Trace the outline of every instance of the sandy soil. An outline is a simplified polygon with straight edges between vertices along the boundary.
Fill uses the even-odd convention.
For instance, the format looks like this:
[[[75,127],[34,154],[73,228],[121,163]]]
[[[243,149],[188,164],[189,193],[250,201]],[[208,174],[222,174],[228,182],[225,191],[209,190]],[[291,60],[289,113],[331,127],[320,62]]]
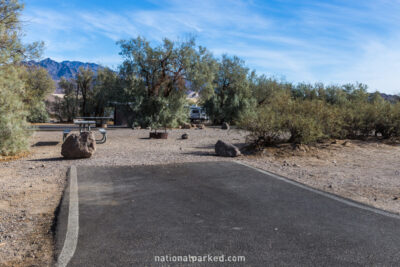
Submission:
[[[218,129],[208,128],[204,130],[173,130],[168,140],[148,140],[148,130],[134,130],[128,129],[108,130],[108,143],[97,146],[97,152],[91,159],[70,161],[62,159],[60,155],[62,132],[36,132],[32,139],[32,152],[28,157],[10,162],[0,162],[0,266],[49,266],[52,260],[53,236],[52,225],[55,211],[64,188],[67,168],[71,165],[120,165],[163,164],[177,162],[235,160],[228,158],[222,158],[214,156],[214,145],[219,138],[243,147],[246,133],[238,130],[225,131]],[[289,147],[284,147],[267,149],[260,156],[243,156],[237,159],[249,164],[290,178],[305,184],[393,212],[400,213],[400,180],[400,165],[398,161],[400,147],[374,142],[349,142],[345,146],[339,141],[335,144],[321,144],[314,148],[302,147],[295,150]],[[189,133],[189,140],[181,140],[180,136],[185,132]]]

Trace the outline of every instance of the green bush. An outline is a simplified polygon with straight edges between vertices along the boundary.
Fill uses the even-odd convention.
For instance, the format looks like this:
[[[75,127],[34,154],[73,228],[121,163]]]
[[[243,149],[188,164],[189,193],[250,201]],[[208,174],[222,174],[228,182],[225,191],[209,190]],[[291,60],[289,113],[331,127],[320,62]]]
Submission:
[[[43,123],[49,121],[49,115],[46,109],[46,107],[45,103],[41,101],[42,102],[35,103],[35,105],[33,105],[29,106],[28,114],[27,119],[28,122],[37,123]]]

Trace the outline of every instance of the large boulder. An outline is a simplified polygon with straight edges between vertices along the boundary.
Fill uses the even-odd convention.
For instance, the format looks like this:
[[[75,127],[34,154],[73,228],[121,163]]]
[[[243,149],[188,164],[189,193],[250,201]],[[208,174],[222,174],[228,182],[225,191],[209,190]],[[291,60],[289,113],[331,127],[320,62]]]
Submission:
[[[215,151],[218,156],[229,157],[236,157],[241,155],[240,151],[237,147],[233,145],[220,140],[219,139],[215,146]]]
[[[225,122],[224,122],[221,127],[221,129],[225,130],[229,130],[230,128],[229,124]]]
[[[62,145],[62,149],[61,153],[65,158],[70,159],[85,158],[89,158],[93,155],[96,150],[96,142],[93,133],[89,132],[83,132],[79,134],[70,134]]]

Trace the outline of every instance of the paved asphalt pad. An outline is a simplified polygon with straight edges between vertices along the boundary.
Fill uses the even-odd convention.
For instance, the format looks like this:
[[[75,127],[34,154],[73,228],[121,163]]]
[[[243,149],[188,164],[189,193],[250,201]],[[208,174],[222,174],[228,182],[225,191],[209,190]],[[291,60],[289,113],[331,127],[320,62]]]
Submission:
[[[275,178],[248,167],[232,162],[212,162],[206,163],[192,163],[158,166],[107,167],[78,167],[79,205],[79,233],[76,252],[67,266],[363,266],[367,265],[382,266],[397,266],[400,261],[400,219],[350,205]],[[66,197],[63,202],[58,220],[60,226],[57,232],[58,252],[65,237],[65,223],[68,219]],[[245,256],[245,262],[210,262],[208,256],[222,256]],[[197,258],[197,263],[189,263],[187,255],[196,256],[206,255],[208,258]],[[170,261],[175,256],[182,256],[182,262],[163,262],[168,256]],[[160,256],[160,262],[155,262],[156,256]]]

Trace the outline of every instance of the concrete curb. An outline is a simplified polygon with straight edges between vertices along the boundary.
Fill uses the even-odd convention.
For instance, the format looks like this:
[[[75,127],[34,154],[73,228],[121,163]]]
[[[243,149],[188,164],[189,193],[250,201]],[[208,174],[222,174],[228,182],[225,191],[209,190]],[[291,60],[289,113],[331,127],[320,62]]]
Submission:
[[[63,247],[60,253],[55,266],[59,267],[63,267],[67,266],[74,254],[77,246],[79,230],[79,205],[78,190],[77,173],[76,166],[70,166],[69,177],[70,182],[69,189],[69,208],[67,229],[66,236]]]

